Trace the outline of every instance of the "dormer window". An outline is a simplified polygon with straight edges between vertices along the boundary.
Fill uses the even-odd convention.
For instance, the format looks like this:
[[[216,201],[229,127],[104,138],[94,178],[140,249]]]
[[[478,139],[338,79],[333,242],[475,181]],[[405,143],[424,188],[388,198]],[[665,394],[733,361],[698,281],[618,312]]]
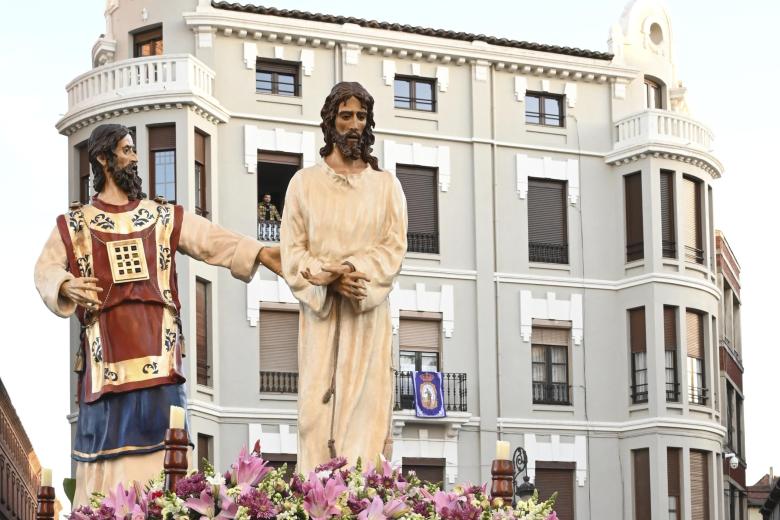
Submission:
[[[147,30],[133,34],[134,58],[159,55],[163,55],[163,43],[162,26],[158,26]]]
[[[659,82],[648,77],[645,77],[644,81],[645,85],[646,101],[646,108],[651,109],[663,109],[662,84]]]

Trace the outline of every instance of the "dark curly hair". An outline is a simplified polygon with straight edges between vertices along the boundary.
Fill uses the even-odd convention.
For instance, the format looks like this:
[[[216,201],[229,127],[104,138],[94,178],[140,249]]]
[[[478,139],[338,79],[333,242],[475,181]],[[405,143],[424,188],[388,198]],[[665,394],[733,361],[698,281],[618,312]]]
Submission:
[[[375,123],[373,116],[374,99],[359,82],[340,82],[334,86],[324,102],[321,112],[322,121],[320,126],[323,132],[325,146],[321,148],[319,152],[322,157],[327,157],[333,150],[337,135],[335,124],[340,104],[346,102],[351,96],[359,100],[362,106],[367,112],[366,125],[360,143],[360,158],[367,163],[375,170],[380,171],[377,158],[371,155],[372,147],[375,141],[373,130]]]
[[[131,132],[128,127],[118,124],[103,124],[96,127],[92,132],[88,141],[88,154],[93,176],[93,187],[96,193],[102,192],[105,187],[106,175],[103,167],[97,157],[102,154],[106,160],[106,168],[113,177],[119,188],[125,192],[130,200],[146,198],[146,194],[142,190],[142,182],[136,171],[136,166],[132,165],[124,170],[117,172],[116,165],[117,156],[114,152],[119,142]]]

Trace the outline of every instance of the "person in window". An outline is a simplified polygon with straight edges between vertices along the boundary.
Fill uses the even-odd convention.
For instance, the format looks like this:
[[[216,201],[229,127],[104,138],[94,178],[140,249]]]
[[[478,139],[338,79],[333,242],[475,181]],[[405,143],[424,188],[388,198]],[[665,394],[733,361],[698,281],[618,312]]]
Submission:
[[[91,492],[112,492],[118,483],[136,480],[143,483],[158,474],[163,466],[164,442],[171,406],[187,407],[182,361],[184,349],[176,272],[177,251],[210,264],[229,268],[234,277],[248,283],[261,263],[279,274],[280,268],[279,248],[269,248],[252,238],[234,233],[163,199],[148,200],[141,187],[134,141],[127,127],[115,123],[96,126],[89,139],[88,150],[96,194],[89,204],[73,203],[69,211],[59,217],[35,266],[35,285],[49,310],[61,317],[77,316],[81,326],[81,341],[76,357],[79,411],[72,457],[76,464],[76,491],[73,506],[87,505]]]
[[[263,194],[263,201],[258,206],[258,222],[277,222],[281,221],[281,216],[275,205],[272,202],[271,194]]]

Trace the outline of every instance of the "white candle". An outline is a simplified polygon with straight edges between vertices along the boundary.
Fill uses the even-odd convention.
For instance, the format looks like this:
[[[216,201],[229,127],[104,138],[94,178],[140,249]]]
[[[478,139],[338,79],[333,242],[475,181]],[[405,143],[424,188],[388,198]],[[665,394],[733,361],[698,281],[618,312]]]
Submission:
[[[508,441],[504,441],[498,440],[496,443],[496,460],[509,460],[510,444]]]
[[[185,421],[185,412],[184,408],[176,406],[170,406],[170,415],[169,428],[174,429],[183,429]]]
[[[49,468],[42,468],[41,475],[41,487],[51,487],[52,483],[52,470]]]

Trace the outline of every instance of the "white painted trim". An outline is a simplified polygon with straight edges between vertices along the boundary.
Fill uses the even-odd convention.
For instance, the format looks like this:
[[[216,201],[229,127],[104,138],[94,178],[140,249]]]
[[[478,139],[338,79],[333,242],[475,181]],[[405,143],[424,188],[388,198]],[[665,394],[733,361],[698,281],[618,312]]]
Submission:
[[[566,97],[567,103],[569,108],[573,108],[576,107],[577,97],[577,84],[573,82],[566,82],[564,89],[564,93]]]
[[[246,124],[244,128],[244,150],[245,166],[250,174],[257,173],[257,150],[277,151],[303,154],[303,168],[315,165],[316,160],[315,133],[307,131],[296,132],[278,128],[268,129]]]
[[[386,86],[393,86],[396,72],[396,65],[394,60],[385,59],[383,61],[382,74],[383,80]]]
[[[278,428],[279,432],[263,432],[264,423],[248,423],[248,431],[247,446],[251,449],[255,442],[260,439],[263,453],[287,453],[298,454],[298,446],[297,425],[265,423],[268,430]],[[291,426],[296,426],[295,431],[291,432]]]
[[[314,55],[314,51],[311,49],[307,49],[303,48],[305,49],[301,49],[299,59],[301,63],[304,75],[307,76],[311,76],[314,71],[314,66],[315,62]]]
[[[451,178],[450,155],[449,146],[444,145],[432,146],[425,146],[416,142],[409,144],[401,144],[386,138],[383,142],[384,160],[384,168],[395,174],[397,163],[433,167],[437,168],[440,190],[445,193],[449,190]]]
[[[468,280],[476,280],[476,271],[474,270],[451,269],[441,268],[431,268],[427,267],[404,264],[402,266],[401,275],[437,278]]]
[[[410,65],[411,71],[411,75],[416,76],[420,76],[422,75],[421,70],[421,66],[419,63],[413,62]]]
[[[350,43],[343,46],[343,60],[346,65],[358,65],[362,47],[359,45]]]
[[[443,284],[440,291],[427,291],[424,283],[416,283],[414,289],[401,289],[399,283],[395,282],[389,296],[390,303],[392,328],[393,334],[398,334],[400,323],[400,310],[431,312],[442,312],[442,332],[446,338],[451,338],[454,331],[454,289],[452,285]]]
[[[449,84],[449,71],[448,67],[444,66],[436,66],[436,77],[440,92],[447,92]]]
[[[524,342],[530,342],[532,333],[532,322],[533,318],[540,319],[570,321],[572,338],[574,345],[581,345],[583,334],[583,307],[581,294],[572,294],[569,300],[557,300],[554,292],[546,292],[546,298],[534,298],[530,290],[520,290],[520,332]]]
[[[247,319],[252,327],[256,327],[259,320],[260,306],[260,302],[268,302],[297,304],[299,303],[291,291],[285,280],[277,275],[276,280],[262,280],[258,271],[250,282],[246,285],[247,305]]]
[[[523,103],[526,94],[527,88],[527,78],[524,76],[514,76],[514,89],[515,99],[519,102]]]
[[[550,434],[550,441],[546,442],[538,438],[537,434],[525,432],[523,445],[528,456],[527,473],[531,480],[535,481],[536,460],[563,462],[574,462],[576,466],[575,473],[578,486],[584,486],[587,474],[587,444],[585,435],[574,435],[574,443],[562,443],[559,434]]]
[[[518,154],[516,156],[516,188],[519,199],[525,199],[527,195],[529,177],[562,180],[567,182],[568,200],[571,205],[576,204],[580,195],[579,178],[579,159],[555,159],[549,156],[537,157],[530,157],[525,154]]]
[[[570,420],[534,419],[510,417],[497,417],[497,427],[506,430],[564,431],[618,434],[653,429],[663,429],[688,430],[700,432],[706,432],[721,436],[726,435],[726,428],[717,421],[699,421],[682,418],[670,417],[654,417],[628,421],[592,421]]]
[[[275,59],[284,60],[285,58],[284,59],[285,50],[283,46],[274,46],[274,57]]]
[[[543,92],[552,92],[550,86],[550,80],[546,79],[542,79],[541,82],[541,89],[539,89]]]
[[[257,47],[256,43],[252,42],[243,42],[243,58],[246,69],[255,69],[257,61]]]
[[[485,82],[488,78],[488,72],[490,68],[489,62],[483,60],[479,60],[475,63],[474,70],[474,77],[476,81]]]

